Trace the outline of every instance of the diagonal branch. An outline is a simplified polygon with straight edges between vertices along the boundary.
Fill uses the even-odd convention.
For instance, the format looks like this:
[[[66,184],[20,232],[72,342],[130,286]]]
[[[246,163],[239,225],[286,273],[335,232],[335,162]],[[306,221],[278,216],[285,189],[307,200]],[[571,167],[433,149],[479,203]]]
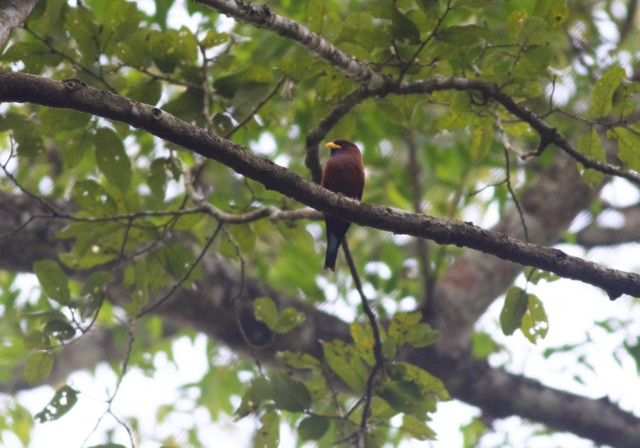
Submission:
[[[468,247],[503,259],[553,272],[563,277],[578,280],[604,289],[611,299],[627,294],[640,297],[640,275],[616,270],[569,255],[559,250],[528,243],[477,227],[470,223],[436,218],[358,202],[331,192],[264,158],[251,153],[239,145],[207,132],[157,108],[142,104],[127,98],[87,86],[77,80],[55,81],[32,75],[17,73],[0,73],[0,101],[29,102],[46,106],[72,109],[123,122],[226,165],[238,173],[261,183],[267,188],[277,191],[324,213],[339,216],[357,224],[402,234],[430,239],[440,244],[451,244]]]
[[[340,107],[350,108],[367,97],[391,93],[399,94],[420,93],[430,93],[437,90],[475,90],[487,97],[493,98],[514,115],[531,125],[540,134],[540,142],[537,149],[531,155],[540,155],[549,145],[554,144],[584,166],[601,172],[605,174],[618,176],[640,185],[640,175],[617,166],[590,158],[581,153],[555,128],[548,125],[544,120],[503,92],[498,85],[477,80],[458,78],[444,78],[400,84],[375,72],[366,64],[343,52],[321,37],[294,21],[274,13],[266,5],[253,3],[243,0],[193,0],[199,3],[211,7],[239,21],[251,24],[259,28],[267,29],[292,40],[324,60],[350,78],[361,84],[364,90],[357,93],[357,102]],[[311,170],[314,181],[318,179],[317,158],[317,139],[326,127],[319,127],[318,132],[307,143],[307,165]]]
[[[2,47],[9,37],[12,30],[23,22],[29,15],[39,0],[7,0],[0,3],[0,48]]]
[[[386,79],[374,71],[366,64],[345,53],[323,38],[297,22],[277,14],[270,10],[268,6],[263,4],[256,4],[243,0],[194,0],[195,2],[217,10],[230,17],[241,22],[249,23],[259,28],[269,30],[279,35],[292,40],[313,54],[325,60],[332,66],[339,70],[347,77],[365,86],[378,86],[386,83]]]
[[[532,155],[538,155],[550,145],[555,145],[584,166],[606,174],[624,178],[635,184],[640,186],[640,175],[617,166],[590,158],[581,153],[555,128],[546,123],[542,118],[526,107],[519,104],[510,96],[505,93],[495,84],[472,79],[458,78],[438,78],[402,84],[393,89],[394,94],[407,94],[430,93],[441,90],[447,90],[476,91],[488,98],[492,98],[499,103],[512,114],[530,125],[540,136],[540,142],[538,148]]]
[[[495,418],[514,415],[552,426],[556,429],[591,438],[598,443],[619,447],[635,447],[640,439],[640,419],[607,400],[587,398],[550,388],[535,380],[490,367],[485,361],[475,359],[466,351],[453,351],[422,349],[409,352],[406,360],[426,369],[444,380],[450,393],[456,398],[488,410]],[[269,366],[277,365],[272,356],[278,351],[287,350],[306,353],[322,358],[321,340],[350,340],[349,324],[304,302],[292,299],[251,278],[242,279],[242,274],[226,262],[207,254],[203,260],[204,275],[197,287],[177,291],[175,296],[156,312],[166,320],[165,328],[172,334],[184,326],[200,331],[238,352],[250,356],[249,350],[236,323],[234,301],[242,287],[239,306],[243,309],[251,310],[251,302],[258,297],[271,297],[280,307],[293,306],[306,315],[305,324],[284,335],[265,334],[265,327],[250,317],[254,314],[250,311],[243,315],[244,330],[259,342],[260,339],[273,342],[256,348],[256,355]],[[76,343],[60,352],[51,381],[62,381],[75,369],[90,369],[101,361],[122,359],[124,348],[114,332],[97,328]],[[49,236],[38,228],[28,227],[17,234],[14,242],[0,242],[0,266],[11,271],[22,271],[45,253],[52,258],[65,249],[53,246]],[[16,215],[27,215],[41,208],[33,199],[6,194],[1,199],[6,207],[0,208],[0,229],[14,221]],[[7,393],[29,388],[25,382],[18,380],[0,384],[0,391]],[[122,305],[131,300],[128,291],[113,288],[111,300]],[[17,254],[26,258],[23,262],[18,260]],[[471,294],[466,302],[473,302]]]

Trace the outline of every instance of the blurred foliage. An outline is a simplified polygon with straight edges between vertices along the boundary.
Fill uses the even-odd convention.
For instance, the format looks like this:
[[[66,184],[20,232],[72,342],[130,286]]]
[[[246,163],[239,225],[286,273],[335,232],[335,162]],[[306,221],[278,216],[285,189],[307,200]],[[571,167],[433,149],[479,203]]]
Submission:
[[[43,196],[71,201],[79,208],[67,227],[55,235],[72,243],[59,260],[39,260],[33,267],[42,291],[23,300],[15,276],[1,272],[0,382],[8,381],[20,365],[29,384],[42,383],[54,367],[54,354],[96,324],[113,328],[125,346],[129,337],[128,323],[168,286],[191,287],[204,273],[195,263],[217,226],[212,218],[201,213],[174,214],[188,203],[183,184],[183,171],[199,165],[195,186],[213,206],[233,214],[269,205],[289,210],[300,206],[218,164],[197,160],[193,155],[125,125],[70,111],[23,104],[0,108],[1,160],[22,188]],[[23,28],[15,31],[0,59],[0,68],[82,82],[153,105],[224,136],[299,173],[306,174],[304,139],[333,108],[359,86],[334,68],[285,38],[232,21],[194,2],[102,0],[41,0]],[[606,121],[607,137],[619,142],[619,158],[633,169],[640,170],[640,129],[625,120],[637,110],[639,86],[628,79],[631,69],[628,55],[638,49],[637,29],[627,29],[614,12],[615,1],[513,0],[505,3],[470,0],[377,0],[366,3],[354,0],[268,0],[271,10],[301,23],[381,73],[406,82],[444,76],[466,77],[494,83],[578,142],[577,149],[595,160],[605,160],[598,127]],[[431,95],[375,98],[363,102],[333,127],[326,140],[341,137],[356,141],[363,150],[368,175],[364,201],[490,225],[511,201],[505,182],[505,156],[495,129],[498,116],[514,146],[536,149],[537,134],[500,108],[469,92],[441,91]],[[200,391],[196,405],[206,408],[214,420],[220,412],[259,416],[255,446],[277,446],[281,422],[295,427],[300,439],[328,446],[356,431],[361,411],[345,414],[362,394],[373,359],[371,329],[356,322],[351,325],[353,342],[323,341],[325,363],[308,355],[283,353],[280,360],[287,370],[262,375],[250,361],[239,361],[230,369],[219,364],[219,348],[209,341],[208,356],[214,360],[201,382],[184,386]],[[321,271],[322,234],[315,222],[274,223],[265,221],[225,226],[209,249],[276,290],[324,306],[339,300],[357,310],[344,259],[335,278]],[[412,240],[353,226],[348,237],[359,270],[374,292],[380,316],[391,318],[382,340],[385,357],[395,359],[405,348],[429,346],[439,336],[416,314],[399,313],[399,301],[409,298],[420,304],[430,288],[424,284],[438,278],[461,251],[456,248],[430,246],[424,267]],[[424,440],[436,436],[426,423],[439,401],[450,398],[439,378],[399,361],[386,366],[372,401],[370,446],[399,443],[404,436]],[[500,321],[505,335],[520,329],[533,344],[545,336],[549,323],[541,299],[515,286],[508,291]],[[161,319],[145,317],[127,362],[151,375],[154,370],[151,354],[172,358],[171,339],[164,339]],[[279,309],[271,298],[255,300],[255,317],[277,333],[286,333],[304,324],[305,316],[292,308]],[[36,419],[49,420],[62,417],[77,401],[77,390],[63,384]],[[11,430],[26,445],[33,420],[17,416],[26,412],[16,404],[1,413],[0,430]],[[486,333],[477,333],[473,339],[474,355],[483,358],[500,349]],[[123,311],[103,300],[110,287],[124,288],[132,298]],[[511,180],[518,191],[534,176],[512,155]],[[602,20],[628,33],[615,49],[599,27]],[[477,419],[464,428],[465,446],[474,446],[485,426]],[[356,395],[334,394],[328,380],[343,382]],[[179,409],[169,405],[157,411],[159,424]],[[602,180],[600,174],[583,169],[584,179],[594,185]],[[12,179],[2,177],[2,190],[19,191]],[[188,429],[191,446],[203,445],[193,428]],[[624,345],[637,362],[638,342]],[[109,268],[115,263],[124,272],[119,281]],[[81,281],[69,272],[91,272]],[[303,380],[288,374],[294,370],[304,371]],[[396,415],[402,415],[401,424],[388,424]],[[612,47],[603,59],[599,51]]]

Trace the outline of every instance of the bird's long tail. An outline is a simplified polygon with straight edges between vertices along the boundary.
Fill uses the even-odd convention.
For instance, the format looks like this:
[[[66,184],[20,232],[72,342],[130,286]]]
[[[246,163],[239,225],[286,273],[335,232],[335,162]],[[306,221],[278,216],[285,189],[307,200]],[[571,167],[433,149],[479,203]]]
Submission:
[[[340,238],[338,236],[328,232],[327,237],[327,247],[324,268],[326,269],[328,268],[335,272],[335,266],[338,253],[341,244],[344,237]]]

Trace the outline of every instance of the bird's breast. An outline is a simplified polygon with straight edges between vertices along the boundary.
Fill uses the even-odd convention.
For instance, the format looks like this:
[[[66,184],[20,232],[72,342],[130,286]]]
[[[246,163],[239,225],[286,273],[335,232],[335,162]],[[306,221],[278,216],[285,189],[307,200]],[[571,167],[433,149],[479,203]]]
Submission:
[[[338,154],[332,155],[327,162],[323,173],[322,184],[324,187],[334,192],[343,194],[350,197],[360,199],[364,188],[364,169],[362,159],[360,154]]]

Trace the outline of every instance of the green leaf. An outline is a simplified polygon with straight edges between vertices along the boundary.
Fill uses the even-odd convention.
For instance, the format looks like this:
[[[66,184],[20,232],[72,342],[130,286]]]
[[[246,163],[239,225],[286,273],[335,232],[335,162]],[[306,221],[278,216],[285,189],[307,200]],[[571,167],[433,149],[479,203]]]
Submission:
[[[171,73],[180,65],[187,65],[195,62],[197,55],[197,41],[195,37],[188,28],[182,27],[180,30],[168,29],[161,31],[152,31],[149,36],[149,46],[153,60],[159,69],[166,73]]]
[[[204,48],[208,49],[225,43],[230,41],[230,37],[228,33],[221,33],[213,31],[209,31],[205,36],[200,42],[199,45]]]
[[[239,408],[235,411],[235,415],[241,418],[251,413],[254,413],[260,406],[264,402],[272,397],[272,388],[269,382],[263,376],[258,376],[252,380],[251,384],[244,394]]]
[[[429,14],[434,14],[438,12],[439,4],[438,0],[418,0],[417,3],[420,8],[425,12]]]
[[[632,170],[640,171],[640,128],[632,126],[630,126],[630,129],[619,127],[607,131],[607,137],[618,140],[618,155]]]
[[[140,28],[133,33],[128,40],[119,42],[115,50],[117,56],[124,64],[141,69],[150,67],[152,63],[152,57],[147,36],[148,31],[142,28]]]
[[[467,25],[465,26],[452,26],[441,30],[436,33],[435,38],[441,41],[457,47],[471,47],[480,45],[485,41],[490,40],[493,36],[491,31],[487,28],[476,25]]]
[[[464,448],[469,448],[478,446],[480,438],[486,434],[488,429],[484,423],[481,417],[474,417],[468,424],[461,427],[461,431],[463,435],[464,444]]]
[[[168,179],[167,170],[167,166],[170,162],[165,158],[158,158],[151,161],[150,174],[147,182],[152,193],[157,199],[164,199],[165,195],[165,191]]]
[[[526,17],[523,22],[520,32],[519,41],[523,44],[528,46],[539,45],[544,45],[550,42],[554,36],[553,34],[554,30],[552,26],[550,26],[546,20],[540,17],[532,16],[534,17]]]
[[[84,295],[90,295],[100,300],[104,295],[105,291],[105,285],[113,280],[113,276],[110,272],[106,271],[96,271],[91,273],[84,283],[81,294]]]
[[[51,400],[44,409],[35,415],[35,419],[42,423],[44,422],[56,420],[63,416],[72,409],[77,402],[78,391],[67,385],[65,385],[58,389]]]
[[[317,33],[321,33],[326,4],[325,0],[308,0],[307,5],[307,21],[309,29],[313,32]]]
[[[252,253],[255,249],[256,242],[257,238],[256,232],[253,230],[253,226],[250,224],[241,224],[237,225],[232,225],[227,228],[230,235],[233,241],[237,244],[239,248],[242,253]]]
[[[528,301],[527,293],[519,287],[511,287],[507,293],[503,307],[500,314],[500,322],[502,330],[505,335],[512,335],[521,326],[523,317],[526,311],[527,311]]]
[[[436,440],[436,434],[426,423],[424,419],[420,419],[413,415],[405,414],[403,417],[403,421],[401,429],[412,437],[419,440]]]
[[[99,52],[97,37],[99,33],[99,28],[92,10],[81,6],[74,8],[64,8],[64,24],[70,35],[77,44],[82,61],[90,64],[96,62]]]
[[[253,446],[256,448],[277,448],[279,444],[279,428],[280,418],[276,411],[270,410],[263,415],[260,420],[262,426],[257,430]]]
[[[398,362],[387,370],[390,378],[399,381],[408,381],[414,383],[419,387],[420,393],[423,397],[429,394],[435,395],[438,399],[443,401],[450,400],[451,398],[443,383],[440,379],[423,369],[407,362]]]
[[[605,154],[600,137],[593,127],[590,132],[580,135],[577,142],[577,149],[583,154],[593,160],[604,162],[605,160]],[[603,174],[595,170],[585,169],[583,176],[584,179],[589,185],[594,186],[599,184],[603,180],[604,176]]]
[[[534,268],[529,269],[525,270],[526,276],[529,282],[537,285],[540,281],[553,282],[559,280],[560,278],[558,275],[548,271],[541,270]]]
[[[302,412],[310,408],[312,401],[311,393],[305,384],[295,380],[283,371],[274,371],[271,377],[272,397],[277,408],[292,412]]]
[[[636,343],[634,344],[627,343],[626,341],[623,343],[626,350],[629,354],[634,360],[636,365],[637,372],[640,376],[640,338],[636,338]]]
[[[522,31],[525,20],[527,17],[527,11],[519,9],[512,12],[508,17],[506,22],[506,26],[509,34],[513,39],[518,39]]]
[[[433,330],[430,325],[421,322],[422,318],[422,314],[418,312],[411,313],[399,312],[392,317],[388,331],[388,336],[397,342],[398,346],[408,345],[414,347],[424,347],[430,345],[436,341],[439,336],[439,332]]]
[[[277,354],[277,360],[287,366],[297,369],[310,370],[320,370],[322,367],[322,363],[316,358],[308,354],[296,353],[285,350]]]
[[[472,135],[473,141],[470,150],[471,157],[475,161],[480,161],[487,155],[490,150],[493,139],[493,124],[491,118],[478,118],[475,123],[472,129]]]
[[[640,82],[634,82],[627,80],[623,80],[621,84],[614,94],[613,101],[613,111],[619,118],[625,118],[634,113],[638,104],[636,100],[638,94],[640,94]]]
[[[436,400],[432,397],[425,398],[421,396],[420,389],[417,385],[409,381],[396,381],[388,380],[379,386],[376,393],[394,409],[399,412],[403,412],[408,414],[413,413],[421,413],[434,412]]]
[[[612,110],[613,96],[626,74],[625,70],[619,66],[615,66],[606,71],[593,87],[592,99],[589,111],[589,117],[594,118],[606,117]]]
[[[350,326],[350,332],[355,348],[359,350],[364,359],[369,363],[373,363],[373,352],[374,340],[372,331],[370,326],[368,323],[363,325],[358,322],[353,322]]]
[[[404,342],[404,338],[407,331],[419,324],[422,319],[422,312],[416,312],[408,313],[406,312],[396,312],[393,316],[389,325],[388,336],[393,338],[401,344]]]
[[[170,101],[164,104],[163,110],[174,115],[175,115],[183,120],[200,124],[204,123],[203,113],[202,115],[204,96],[200,89],[192,88],[188,88],[180,94],[172,97]]]
[[[29,332],[24,339],[25,345],[28,349],[33,350],[44,350],[50,347],[51,344],[49,336],[44,332],[36,330]]]
[[[43,141],[40,135],[31,129],[21,127],[13,130],[13,137],[17,145],[17,152],[19,156],[29,158],[36,157],[44,153],[45,149]]]
[[[78,166],[85,156],[94,145],[94,136],[92,132],[86,131],[76,134],[75,134],[66,141],[64,145],[59,149],[63,160],[65,169],[70,169]]]
[[[157,104],[162,94],[162,84],[158,81],[154,79],[149,79],[136,84],[131,85],[127,92],[127,96],[142,103],[153,105]]]
[[[354,347],[339,340],[332,341],[323,343],[323,349],[326,361],[331,369],[353,390],[359,393],[363,391],[368,377],[366,369],[360,354],[356,351]]]
[[[102,49],[108,52],[113,52],[117,50],[118,44],[128,41],[128,38],[137,30],[144,19],[141,13],[135,4],[120,0],[107,2],[109,5],[104,16],[104,20],[100,29],[100,33],[98,38]]]
[[[54,358],[51,353],[44,351],[37,351],[31,353],[27,358],[24,365],[23,374],[24,378],[28,384],[35,385],[46,379],[50,374],[53,368],[54,362]]]
[[[449,104],[449,112],[438,119],[436,126],[439,129],[464,129],[469,123],[472,116],[470,113],[471,105],[471,101],[467,92],[453,92],[450,97]]]
[[[45,108],[39,115],[42,122],[38,129],[38,131],[46,135],[54,136],[61,132],[67,131],[71,131],[83,128],[90,122],[91,115],[84,113],[71,110],[63,109]]]
[[[76,332],[75,328],[66,320],[53,320],[46,323],[44,329],[45,332],[52,335],[57,339],[61,341],[67,340],[72,338],[75,336]]]
[[[99,168],[110,183],[122,191],[124,191],[130,186],[132,175],[131,162],[124,149],[122,139],[112,130],[108,128],[100,128],[96,133],[95,139],[96,153],[96,161]]]
[[[392,35],[399,40],[406,40],[413,44],[418,44],[420,41],[420,31],[415,23],[397,9],[393,8],[391,17],[393,25],[392,28]]]
[[[521,330],[525,336],[531,343],[536,344],[538,340],[543,339],[546,337],[549,327],[548,318],[541,300],[533,294],[528,294],[527,309],[527,313],[523,316]]]
[[[482,332],[474,332],[471,337],[472,349],[472,355],[477,358],[482,359],[486,359],[490,355],[496,351],[497,347],[495,343],[489,334]]]
[[[390,360],[395,359],[399,347],[396,341],[392,337],[388,337],[383,340],[382,345],[382,351],[384,358]]]
[[[238,417],[242,418],[250,414],[257,414],[262,403],[270,399],[271,395],[271,388],[269,382],[264,378],[260,377],[253,380],[251,385],[242,397],[242,401],[239,407],[235,412]]]
[[[330,421],[328,418],[320,416],[310,416],[302,420],[298,426],[298,437],[303,441],[320,439],[327,431],[330,425]]]
[[[568,6],[565,0],[538,0],[533,11],[533,15],[543,17],[550,25],[559,26],[565,22],[569,14]]]
[[[397,411],[418,416],[422,418],[428,413],[435,412],[438,401],[450,400],[450,397],[442,381],[421,368],[405,362],[401,362],[385,367],[387,375],[375,392]]]
[[[218,77],[213,84],[218,94],[219,94],[227,98],[233,98],[239,89],[244,87],[248,84],[253,83],[270,83],[273,79],[273,72],[264,68],[255,65],[240,71],[226,76]]]
[[[187,273],[192,266],[196,261],[196,257],[189,248],[177,241],[173,241],[167,245],[163,253],[168,264],[171,275],[177,280],[181,280]],[[193,269],[188,277],[183,284],[183,287],[190,287],[190,283],[198,280],[202,278],[202,269],[200,264]]]
[[[304,313],[298,311],[292,307],[287,307],[280,313],[276,327],[273,329],[276,333],[281,334],[287,333],[305,321],[306,317]]]
[[[147,261],[143,259],[136,259],[132,264],[127,267],[128,273],[133,268],[133,275],[135,283],[135,287],[130,295],[130,301],[125,305],[125,309],[129,315],[134,315],[140,312],[145,307],[148,302],[149,294],[149,286],[150,278],[147,266]]]
[[[82,180],[76,182],[71,192],[71,198],[74,203],[82,209],[96,216],[101,217],[113,215],[117,212],[117,206],[115,201],[111,195],[100,184],[93,180]]]
[[[106,292],[106,285],[112,281],[113,277],[111,273],[107,271],[96,271],[91,273],[82,286],[81,297],[74,303],[69,305],[75,307],[83,318],[88,318],[102,305]]]
[[[253,302],[254,315],[257,320],[263,322],[269,329],[274,330],[278,324],[279,317],[277,307],[275,303],[271,298],[265,297],[259,297],[261,298],[256,298]]]
[[[440,335],[439,331],[434,331],[429,324],[421,323],[408,331],[405,337],[404,344],[408,345],[412,347],[425,347],[431,345],[437,341]]]
[[[50,298],[63,305],[69,302],[70,298],[70,293],[67,276],[58,263],[52,260],[40,260],[33,263],[33,268],[43,290]]]

